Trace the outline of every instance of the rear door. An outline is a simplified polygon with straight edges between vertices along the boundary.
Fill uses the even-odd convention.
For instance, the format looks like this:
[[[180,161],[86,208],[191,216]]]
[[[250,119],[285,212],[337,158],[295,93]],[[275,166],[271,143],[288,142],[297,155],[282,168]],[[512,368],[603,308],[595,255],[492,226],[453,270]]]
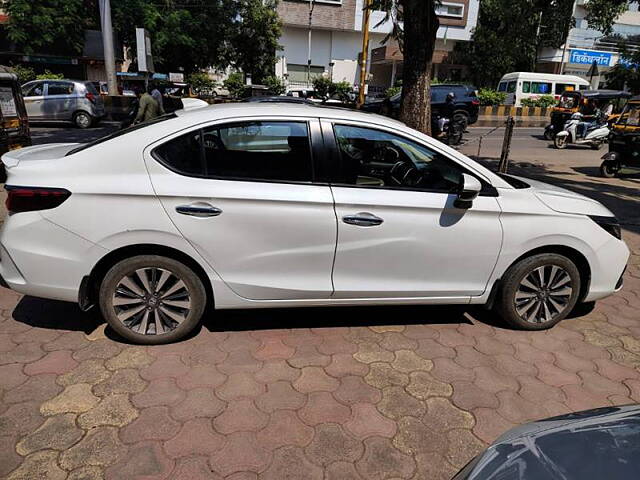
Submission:
[[[271,118],[227,120],[171,137],[152,146],[145,151],[145,158],[154,188],[168,214],[178,229],[235,293],[244,298],[258,300],[322,299],[333,294],[331,277],[336,241],[336,221],[330,188],[327,183],[320,183],[313,167],[322,143],[318,118]]]
[[[26,84],[22,87],[24,100],[28,118],[31,120],[41,120],[44,116],[44,81],[37,81]]]
[[[44,114],[47,119],[54,120],[67,121],[72,120],[72,116],[76,109],[77,97],[75,90],[75,86],[73,82],[61,81],[45,81],[45,101]]]

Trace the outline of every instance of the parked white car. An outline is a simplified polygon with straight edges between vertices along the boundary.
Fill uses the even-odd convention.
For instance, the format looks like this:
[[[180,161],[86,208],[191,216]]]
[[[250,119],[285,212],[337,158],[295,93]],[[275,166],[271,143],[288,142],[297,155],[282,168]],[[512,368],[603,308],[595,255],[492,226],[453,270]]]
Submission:
[[[10,152],[1,157],[8,173],[8,215],[0,237],[0,274],[9,287],[24,294],[79,303],[84,310],[96,303],[112,328],[130,341],[151,344],[180,339],[198,325],[208,304],[215,309],[390,304],[485,304],[494,308],[511,326],[526,329],[546,329],[564,318],[578,302],[591,302],[619,291],[629,254],[613,214],[601,204],[584,196],[542,183],[494,173],[447,146],[396,121],[367,113],[296,104],[240,103],[180,111],[87,144],[48,144]]]

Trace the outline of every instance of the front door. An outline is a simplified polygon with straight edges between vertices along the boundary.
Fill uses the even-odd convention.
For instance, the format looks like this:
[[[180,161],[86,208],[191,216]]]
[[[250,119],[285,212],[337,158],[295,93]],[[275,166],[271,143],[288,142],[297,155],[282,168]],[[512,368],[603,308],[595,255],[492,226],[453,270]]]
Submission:
[[[330,186],[314,184],[311,131],[316,131],[313,142],[321,141],[318,119],[243,121],[213,125],[192,131],[162,142],[145,154],[147,164],[155,190],[176,227],[238,296],[258,300],[309,299],[328,298],[332,293],[331,272],[334,256],[337,229]]]
[[[466,210],[453,207],[455,193],[461,174],[470,172],[450,158],[416,141],[388,131],[337,123],[330,126],[327,121],[322,128],[327,138],[334,132],[341,165],[337,180],[332,182],[338,228],[338,239],[333,277],[336,298],[413,298],[422,297],[464,300],[483,293],[497,260],[502,240],[502,231],[499,219],[500,211],[494,190],[487,184],[487,191],[475,200],[472,208]]]
[[[29,120],[38,120],[43,118],[44,114],[44,82],[36,82],[23,88],[23,96],[27,113]]]

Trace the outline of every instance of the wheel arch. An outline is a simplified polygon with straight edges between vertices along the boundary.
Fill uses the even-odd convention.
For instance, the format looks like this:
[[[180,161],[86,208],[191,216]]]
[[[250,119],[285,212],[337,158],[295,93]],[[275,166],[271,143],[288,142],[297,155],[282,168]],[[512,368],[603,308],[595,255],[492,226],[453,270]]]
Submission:
[[[82,309],[86,309],[97,303],[98,293],[100,286],[100,281],[109,269],[118,262],[124,259],[139,255],[157,255],[167,257],[181,262],[193,270],[203,283],[207,296],[207,307],[214,307],[214,299],[213,288],[209,277],[204,269],[195,259],[181,251],[174,248],[161,245],[145,243],[125,246],[112,250],[102,257],[94,266],[88,276],[83,279],[81,290],[79,296],[79,303]]]
[[[581,283],[580,290],[580,294],[578,298],[578,302],[582,302],[589,290],[591,278],[591,268],[584,254],[575,248],[563,245],[545,245],[530,250],[524,253],[511,262],[498,278],[494,282],[487,303],[488,308],[492,307],[500,290],[502,282],[502,277],[515,265],[521,261],[538,254],[553,253],[565,256],[575,264],[580,274]]]

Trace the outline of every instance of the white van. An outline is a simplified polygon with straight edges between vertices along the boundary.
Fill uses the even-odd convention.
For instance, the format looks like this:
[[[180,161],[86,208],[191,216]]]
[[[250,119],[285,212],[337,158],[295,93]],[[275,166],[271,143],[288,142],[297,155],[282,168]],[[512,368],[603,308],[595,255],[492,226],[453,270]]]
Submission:
[[[500,81],[497,90],[508,94],[504,104],[509,105],[521,106],[521,100],[524,98],[538,97],[544,95],[554,95],[557,100],[565,90],[582,90],[589,89],[590,85],[588,81],[578,76],[528,72],[513,72],[503,76]]]

